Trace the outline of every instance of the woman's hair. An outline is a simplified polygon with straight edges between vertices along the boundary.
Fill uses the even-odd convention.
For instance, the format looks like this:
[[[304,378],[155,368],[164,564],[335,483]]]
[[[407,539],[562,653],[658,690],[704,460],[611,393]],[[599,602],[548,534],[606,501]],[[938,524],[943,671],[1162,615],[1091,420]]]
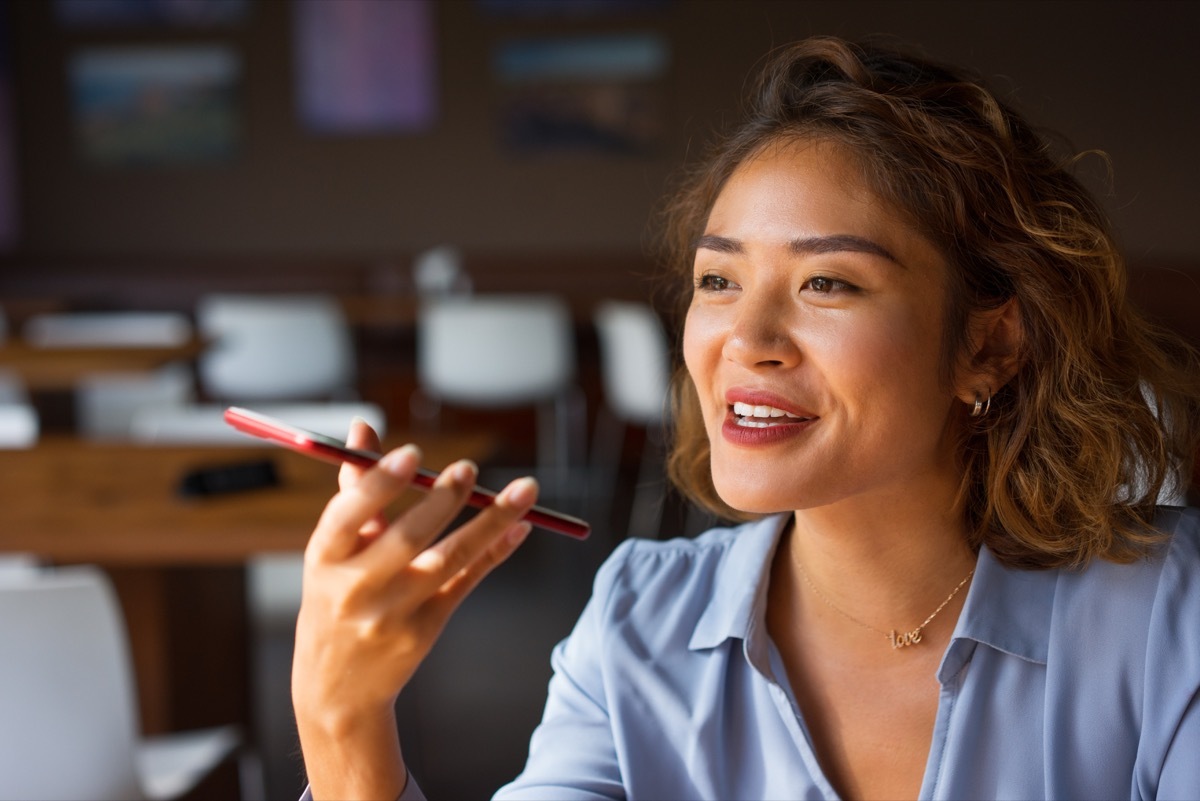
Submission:
[[[964,419],[959,499],[974,549],[984,544],[1003,564],[1033,569],[1083,564],[1095,557],[1124,562],[1139,557],[1157,537],[1149,526],[1161,488],[1190,479],[1200,405],[1200,363],[1191,347],[1144,321],[1126,301],[1126,268],[1102,209],[1069,170],[1076,159],[1055,156],[1049,142],[970,74],[886,47],[817,36],[780,50],[761,73],[746,120],[717,146],[667,207],[666,241],[674,285],[690,287],[696,244],[719,192],[737,167],[770,144],[791,139],[831,141],[854,159],[875,196],[899,211],[949,262],[942,365],[948,386],[967,348],[967,325],[972,313],[1017,299],[1023,341],[1018,372],[994,394],[987,416]],[[674,442],[668,465],[672,479],[689,498],[723,518],[749,519],[720,501],[712,483],[709,446],[694,385],[682,368],[673,381]],[[691,293],[681,296],[681,313]]]

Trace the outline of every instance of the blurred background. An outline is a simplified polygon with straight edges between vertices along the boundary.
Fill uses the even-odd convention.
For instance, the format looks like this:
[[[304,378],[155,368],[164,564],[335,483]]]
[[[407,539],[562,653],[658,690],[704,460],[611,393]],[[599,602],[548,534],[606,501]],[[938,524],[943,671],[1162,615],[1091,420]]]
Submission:
[[[191,790],[192,796],[294,798],[304,786],[287,694],[300,549],[333,483],[333,469],[229,435],[218,418],[222,405],[240,402],[341,437],[354,414],[372,420],[389,444],[415,438],[438,468],[462,453],[480,461],[487,486],[532,471],[543,481],[545,503],[588,518],[595,532],[585,543],[541,531],[469,601],[399,704],[406,755],[430,798],[481,798],[519,770],[543,701],[551,646],[565,635],[588,596],[591,573],[622,537],[691,534],[711,522],[670,493],[662,480],[663,395],[675,334],[669,295],[656,280],[656,211],[683,169],[737,112],[750,75],[771,49],[811,34],[888,35],[980,72],[1036,123],[1065,135],[1074,150],[1107,153],[1082,160],[1079,174],[1102,196],[1130,259],[1132,298],[1152,316],[1199,345],[1200,203],[1198,5],[1189,0],[924,2],[833,0],[10,0],[0,3],[0,465],[4,478],[0,557],[21,565],[99,564],[121,603],[143,736],[234,723],[243,743],[227,773]]]

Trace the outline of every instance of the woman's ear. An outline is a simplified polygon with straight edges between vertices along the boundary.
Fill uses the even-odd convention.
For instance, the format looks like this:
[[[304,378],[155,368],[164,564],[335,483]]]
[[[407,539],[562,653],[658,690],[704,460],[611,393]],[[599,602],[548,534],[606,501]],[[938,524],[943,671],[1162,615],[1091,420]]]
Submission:
[[[1016,297],[1012,297],[998,307],[972,312],[968,322],[967,347],[960,363],[956,385],[956,395],[965,403],[972,405],[978,400],[987,401],[1015,375],[1021,364],[1024,342],[1021,311]]]

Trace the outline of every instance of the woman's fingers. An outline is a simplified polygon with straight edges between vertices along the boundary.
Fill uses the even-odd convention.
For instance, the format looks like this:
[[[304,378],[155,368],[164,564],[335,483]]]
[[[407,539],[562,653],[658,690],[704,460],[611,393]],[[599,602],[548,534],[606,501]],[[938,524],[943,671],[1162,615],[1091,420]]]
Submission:
[[[379,537],[376,552],[379,558],[392,560],[395,567],[406,565],[420,552],[430,545],[454,520],[464,506],[475,484],[479,469],[470,460],[460,460],[445,468],[438,476],[422,501],[408,509]]]
[[[494,502],[448,536],[434,542],[462,510],[475,484],[478,469],[468,460],[456,462],[442,472],[423,498],[383,531],[377,532],[377,523],[383,510],[410,486],[419,466],[420,452],[414,445],[407,445],[386,455],[375,468],[365,471],[357,481],[347,484],[327,505],[310,540],[308,550],[309,559],[318,562],[340,562],[360,553],[372,566],[368,572],[388,580],[403,572],[410,589],[425,588],[417,591],[431,597],[463,571],[481,577],[511,552],[498,543],[536,502],[538,487],[534,478],[517,479],[497,495]]]
[[[496,502],[449,535],[415,556],[395,587],[401,588],[416,601],[409,619],[426,652],[440,634],[449,618],[469,593],[497,566],[506,560],[523,542],[532,528],[531,524],[520,519],[536,501],[537,485],[532,478],[524,478],[510,484],[497,498]]]
[[[443,585],[439,592],[430,602],[432,614],[446,619],[488,574],[499,565],[508,559],[525,540],[533,527],[530,523],[522,521],[514,524],[476,560],[461,570]]]
[[[539,487],[533,478],[527,477],[512,482],[496,497],[495,501],[454,532],[413,557],[410,567],[432,588],[439,588],[484,555],[536,502]]]
[[[421,457],[420,451],[415,445],[409,444],[386,454],[376,467],[364,472],[359,480],[347,484],[327,505],[309,542],[308,553],[318,560],[342,560],[356,553],[361,546],[359,531],[377,519],[384,509],[410,485],[416,473]]]
[[[351,424],[346,441],[346,446],[352,449],[376,452],[382,452],[382,444],[377,434],[366,421],[357,416]],[[360,479],[365,469],[344,462],[338,471],[339,488],[344,489]]]

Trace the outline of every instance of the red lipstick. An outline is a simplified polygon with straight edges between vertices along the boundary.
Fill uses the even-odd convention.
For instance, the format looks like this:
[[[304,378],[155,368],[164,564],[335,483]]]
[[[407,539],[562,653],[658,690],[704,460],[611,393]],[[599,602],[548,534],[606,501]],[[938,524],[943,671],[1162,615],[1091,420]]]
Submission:
[[[767,391],[745,388],[734,388],[726,392],[727,412],[722,428],[722,437],[732,444],[746,447],[770,445],[797,436],[809,430],[819,418],[816,414],[778,395]]]

